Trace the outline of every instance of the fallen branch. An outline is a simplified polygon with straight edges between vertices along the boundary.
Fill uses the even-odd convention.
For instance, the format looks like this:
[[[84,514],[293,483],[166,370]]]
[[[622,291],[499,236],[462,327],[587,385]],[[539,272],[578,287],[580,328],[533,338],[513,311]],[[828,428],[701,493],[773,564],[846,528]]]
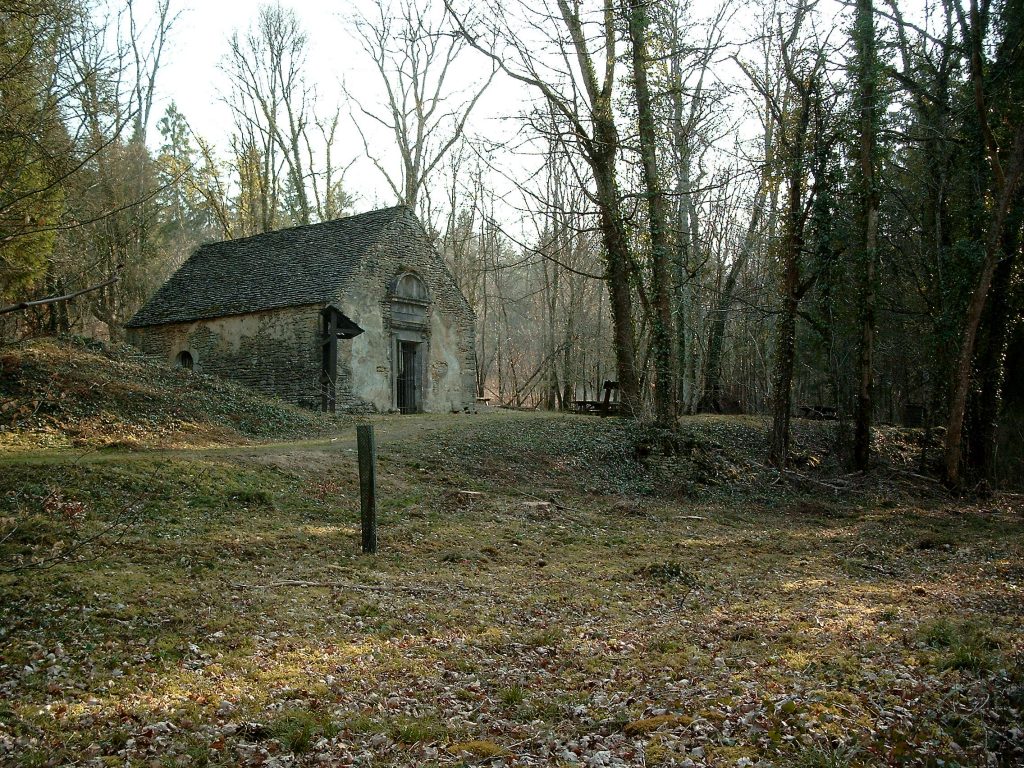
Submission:
[[[849,492],[854,488],[853,484],[844,482],[842,485],[836,485],[812,478],[807,475],[790,470],[781,470],[782,476],[791,482],[796,483],[802,482],[821,487],[837,493]]]
[[[540,497],[526,492],[520,492],[521,496],[527,497],[537,502],[549,504],[556,509],[579,513],[581,510],[564,505],[550,497],[546,499]]]
[[[859,561],[855,564],[862,568],[874,571],[886,576],[893,576],[892,572],[879,565]]]
[[[897,467],[892,467],[889,471],[892,476],[904,478],[913,478],[929,484],[942,485],[941,480],[936,477],[932,477],[924,475],[908,470]]]
[[[442,594],[448,594],[446,591],[427,587],[395,586],[383,586],[367,585],[338,581],[308,581],[287,579],[263,584],[250,584],[236,583],[231,586],[236,589],[270,589],[284,587],[315,588],[321,587],[334,588],[343,588],[363,591],[378,592],[404,591],[413,593]]]
[[[123,265],[118,265],[113,276],[98,284],[67,294],[37,300],[25,301],[11,305],[0,307],[0,315],[26,310],[32,307],[46,305],[69,300],[88,293],[93,292],[115,283],[119,280]]]

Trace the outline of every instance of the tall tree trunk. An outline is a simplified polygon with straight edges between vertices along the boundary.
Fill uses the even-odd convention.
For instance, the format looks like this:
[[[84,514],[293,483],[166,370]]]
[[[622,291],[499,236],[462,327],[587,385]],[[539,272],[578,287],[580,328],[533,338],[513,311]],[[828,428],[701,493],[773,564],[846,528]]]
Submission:
[[[972,479],[989,484],[994,480],[994,465],[1002,385],[1004,377],[1003,364],[1010,323],[1010,287],[1014,268],[1021,247],[1019,218],[1015,216],[1017,225],[1008,227],[1004,237],[1003,250],[1005,256],[999,263],[993,277],[990,298],[979,335],[978,351],[975,361],[975,375],[980,387],[975,399],[972,423],[968,438],[967,461]]]
[[[744,244],[731,266],[711,320],[703,393],[697,407],[698,412],[722,413],[724,409],[723,398],[724,394],[721,365],[727,319],[738,279],[746,263],[747,249]]]
[[[675,190],[677,200],[674,209],[676,236],[674,263],[675,279],[675,306],[677,385],[677,400],[684,408],[687,399],[686,376],[688,312],[689,304],[687,300],[691,278],[690,265],[693,248],[693,238],[690,230],[689,205],[691,179],[688,139],[685,135],[681,114],[681,97],[676,97],[679,102],[674,108],[677,151],[678,157]]]
[[[803,85],[800,90],[797,111],[794,117],[792,134],[786,148],[787,195],[785,224],[781,248],[782,270],[781,293],[781,314],[777,325],[775,370],[772,412],[773,418],[768,460],[771,465],[782,468],[788,466],[790,438],[791,400],[796,340],[796,321],[799,302],[804,289],[801,285],[801,259],[804,248],[806,216],[804,194],[806,142],[809,130],[814,94],[812,85]]]
[[[1000,260],[1005,226],[1010,208],[1014,202],[1024,163],[1024,126],[1019,126],[1016,132],[1012,153],[1005,177],[1001,172],[1002,183],[997,182],[996,198],[987,233],[985,255],[981,273],[973,291],[966,310],[954,378],[944,446],[944,475],[947,485],[958,487],[962,481],[961,466],[963,431],[967,401],[971,386],[977,336],[996,270]]]
[[[616,365],[622,409],[625,415],[638,416],[641,406],[639,379],[636,363],[636,352],[632,294],[633,273],[630,248],[621,207],[621,198],[616,176],[614,148],[618,146],[618,138],[609,107],[607,115],[595,120],[596,145],[601,148],[592,161],[600,210],[600,225],[606,260],[606,280],[610,297]]]
[[[873,364],[876,327],[875,306],[875,289],[879,216],[879,195],[876,177],[877,163],[877,78],[876,43],[872,0],[857,0],[856,18],[854,30],[858,65],[857,70],[858,94],[860,102],[859,151],[863,237],[860,256],[862,260],[861,283],[859,307],[861,334],[858,355],[858,389],[855,414],[853,455],[855,468],[860,471],[867,470],[870,459],[871,427],[873,411]]]
[[[555,0],[571,45],[565,51],[571,51],[578,66],[571,98],[560,93],[555,85],[542,79],[528,51],[521,47],[524,68],[519,72],[466,29],[462,21],[453,13],[461,37],[474,48],[482,53],[510,77],[539,91],[553,110],[567,123],[593,175],[594,195],[605,254],[605,280],[608,286],[613,324],[613,340],[622,410],[627,416],[637,416],[640,406],[640,388],[635,356],[635,336],[632,300],[636,272],[622,208],[622,199],[616,172],[620,144],[614,113],[616,47],[619,31],[616,21],[618,6],[613,0],[604,0],[602,7],[601,59],[604,73],[598,77],[598,67],[590,50],[591,39],[584,27],[579,4],[571,0]],[[586,115],[579,107],[586,101]]]
[[[791,395],[795,357],[796,323],[799,295],[800,274],[799,255],[803,245],[802,228],[798,220],[802,194],[800,177],[794,173],[790,180],[790,210],[783,256],[782,295],[782,307],[776,331],[772,413],[773,418],[768,460],[769,464],[781,468],[788,466],[790,439]]]
[[[606,265],[605,278],[609,288],[618,381],[623,414],[632,417],[639,416],[641,405],[640,379],[636,364],[636,346],[632,294],[635,269],[622,206],[622,197],[616,170],[620,141],[614,115],[614,77],[616,28],[615,19],[616,8],[612,0],[603,0],[603,24],[605,65],[603,78],[598,82],[594,60],[590,55],[578,5],[570,6],[568,0],[557,0],[560,13],[572,40],[590,103],[589,121],[592,126],[592,138],[584,138],[583,145],[586,159],[593,173],[602,239],[605,251]],[[550,99],[550,87],[533,80]],[[577,117],[578,130],[584,130]]]
[[[772,429],[769,450],[769,464],[784,469],[788,464],[790,438],[791,406],[790,402],[795,354],[795,335],[796,301],[788,296],[784,301],[785,307],[779,321],[776,339],[776,360],[773,386],[772,417]]]
[[[944,479],[949,486],[958,487],[961,483],[961,465],[963,430],[967,400],[972,381],[972,373],[977,335],[992,282],[1000,256],[1005,224],[1010,210],[1015,201],[1018,186],[1024,166],[1024,125],[1015,124],[1011,148],[1006,158],[1002,154],[990,122],[991,105],[986,94],[983,45],[988,19],[987,13],[980,12],[977,0],[970,0],[969,26],[964,30],[970,46],[970,70],[976,116],[987,154],[993,181],[991,193],[991,209],[986,240],[985,256],[981,273],[970,298],[964,320],[953,383],[944,447]],[[1006,115],[1007,123],[1012,116]]]
[[[657,139],[653,106],[648,81],[648,60],[646,39],[648,24],[646,0],[631,0],[629,26],[632,51],[634,89],[637,105],[640,148],[648,209],[651,250],[652,298],[653,303],[652,324],[652,341],[655,375],[655,420],[663,426],[674,427],[676,418],[675,389],[675,371],[672,336],[673,332],[670,260],[670,244],[668,234],[667,202],[660,182],[657,160]]]

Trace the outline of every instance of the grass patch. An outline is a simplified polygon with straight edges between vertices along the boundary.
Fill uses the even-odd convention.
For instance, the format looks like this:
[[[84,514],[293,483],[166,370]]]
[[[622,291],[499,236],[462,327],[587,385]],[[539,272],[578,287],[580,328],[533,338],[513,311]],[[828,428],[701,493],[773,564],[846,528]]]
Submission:
[[[953,622],[942,616],[923,625],[919,632],[922,643],[939,652],[933,662],[941,669],[959,670],[980,674],[992,671],[1000,663],[999,644],[987,630],[973,622]]]
[[[544,628],[530,632],[523,637],[522,641],[524,645],[534,648],[551,648],[559,646],[563,638],[563,632],[556,628]]]
[[[171,753],[227,766],[292,753],[300,764],[377,762],[403,767],[503,757],[545,766],[561,759],[561,745],[595,765],[598,750],[629,764],[646,743],[648,764],[723,763],[759,757],[777,766],[828,758],[829,745],[870,731],[879,735],[852,765],[889,760],[902,748],[916,760],[983,764],[992,751],[1007,765],[1020,762],[1013,748],[986,735],[1012,732],[1019,679],[1012,667],[1024,617],[1007,584],[1020,582],[1024,526],[1015,514],[973,511],[945,497],[882,503],[869,495],[884,476],[844,505],[825,497],[825,511],[792,509],[814,499],[762,481],[763,424],[754,418],[689,418],[677,449],[633,457],[637,429],[618,420],[503,413],[458,417],[380,417],[378,496],[392,500],[380,522],[380,552],[373,558],[359,554],[357,468],[347,442],[312,448],[305,443],[127,454],[35,454],[2,459],[0,537],[0,561],[27,566],[76,541],[97,537],[74,557],[61,555],[51,566],[0,574],[0,691],[0,764],[113,760],[144,765]],[[946,528],[961,541],[954,557],[915,556],[913,543]],[[794,428],[802,451],[827,456],[827,425],[807,422]],[[540,520],[528,520],[521,502],[529,497],[558,499],[558,509]],[[452,487],[485,492],[487,501],[453,508]],[[843,569],[842,561],[871,551],[870,568]],[[132,524],[104,532],[123,508],[132,510]],[[715,732],[702,760],[691,735]],[[653,699],[670,712],[690,713],[640,717]],[[934,618],[940,591],[944,604],[964,609]],[[683,472],[686,494],[665,478]],[[990,674],[1006,665],[1009,683]]]
[[[801,748],[797,752],[796,756],[785,762],[786,768],[851,768],[856,764],[854,761],[859,751],[856,747],[837,746],[812,744]]]
[[[283,711],[272,720],[268,727],[269,733],[280,742],[289,751],[299,754],[307,753],[319,738],[332,738],[340,731],[330,717],[321,712],[296,708]]]
[[[427,716],[420,717],[402,716],[387,723],[387,732],[394,741],[400,744],[407,745],[443,743],[458,736],[447,728],[447,726],[435,717]]]
[[[681,584],[695,589],[699,585],[699,581],[687,566],[675,560],[662,562],[645,565],[635,571],[636,575],[652,581],[668,584]]]
[[[522,704],[525,699],[525,689],[522,685],[514,684],[504,688],[499,691],[498,699],[505,708],[514,708]]]

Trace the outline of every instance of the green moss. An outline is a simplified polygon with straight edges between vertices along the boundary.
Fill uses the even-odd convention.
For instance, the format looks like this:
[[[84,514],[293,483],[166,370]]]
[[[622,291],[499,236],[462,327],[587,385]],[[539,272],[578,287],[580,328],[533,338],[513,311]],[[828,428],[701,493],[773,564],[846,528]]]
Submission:
[[[647,734],[660,729],[669,729],[688,726],[692,721],[691,717],[684,715],[671,715],[667,714],[633,721],[626,724],[622,731],[628,736],[635,736]]]

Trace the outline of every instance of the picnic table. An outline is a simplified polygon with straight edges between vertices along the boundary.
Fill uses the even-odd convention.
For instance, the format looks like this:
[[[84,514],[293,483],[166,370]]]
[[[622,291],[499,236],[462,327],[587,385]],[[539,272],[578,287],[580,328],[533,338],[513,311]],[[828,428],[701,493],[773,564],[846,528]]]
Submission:
[[[595,400],[585,399],[572,401],[572,408],[574,412],[588,414],[598,414],[605,415],[618,412],[620,403],[611,401],[611,391],[618,389],[618,383],[613,381],[605,381],[603,386],[604,392],[604,396],[602,400]]]

